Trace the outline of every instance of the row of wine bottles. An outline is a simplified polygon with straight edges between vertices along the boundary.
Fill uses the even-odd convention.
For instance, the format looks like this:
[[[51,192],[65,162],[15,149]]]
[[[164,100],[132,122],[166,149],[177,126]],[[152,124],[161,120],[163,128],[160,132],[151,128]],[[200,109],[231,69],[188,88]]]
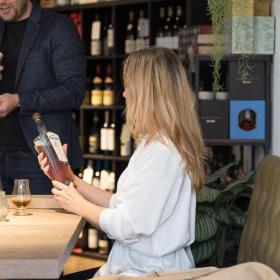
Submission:
[[[98,161],[88,160],[88,162],[87,166],[83,171],[81,175],[83,180],[88,183],[93,185],[95,187],[108,191],[113,192],[115,188],[115,172],[111,171],[109,165],[110,165],[108,161],[103,161],[105,162]]]
[[[98,253],[104,255],[108,255],[110,248],[110,241],[106,234],[103,232],[89,225],[87,225],[84,229],[79,236],[78,240],[74,249],[73,248],[73,252],[80,253],[84,251]]]
[[[156,32],[156,45],[173,49],[179,49],[179,29],[184,25],[183,12],[182,6],[179,5],[175,7],[171,6],[166,7],[161,7]],[[149,37],[150,37],[149,19],[145,16],[145,12],[142,8],[138,14],[133,10],[129,10],[126,26],[126,33],[124,45],[124,52],[127,54],[144,48],[150,45]],[[95,14],[94,19],[92,23],[91,30],[90,54],[93,56],[105,55],[109,55],[113,53],[115,45],[114,33],[114,27],[106,16],[102,22],[99,14]]]
[[[88,152],[91,154],[114,154],[115,150],[115,137],[116,133],[115,128],[115,123],[111,120],[110,122],[110,112],[105,110],[104,123],[100,128],[100,122],[98,112],[94,111],[93,119],[91,127],[91,131],[88,138]],[[132,142],[131,138],[130,133],[126,124],[123,124],[120,137],[120,156],[130,156],[132,151]]]

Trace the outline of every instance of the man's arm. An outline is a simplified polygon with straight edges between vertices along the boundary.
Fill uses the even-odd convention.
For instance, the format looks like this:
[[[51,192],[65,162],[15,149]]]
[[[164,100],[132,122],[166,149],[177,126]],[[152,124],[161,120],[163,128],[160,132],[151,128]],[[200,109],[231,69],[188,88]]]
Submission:
[[[51,46],[52,58],[52,69],[49,71],[53,71],[58,84],[56,87],[43,90],[37,90],[30,92],[19,92],[20,114],[23,114],[37,111],[42,113],[54,111],[69,110],[78,108],[83,101],[85,88],[85,68],[86,66],[82,44],[75,26],[73,22],[69,19],[63,19],[58,22],[54,28],[54,34]]]

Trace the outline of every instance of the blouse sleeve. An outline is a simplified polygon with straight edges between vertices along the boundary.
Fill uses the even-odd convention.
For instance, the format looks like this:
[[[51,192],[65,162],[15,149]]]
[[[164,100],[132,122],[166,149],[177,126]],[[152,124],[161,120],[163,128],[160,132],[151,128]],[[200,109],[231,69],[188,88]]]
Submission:
[[[105,209],[101,212],[100,219],[100,227],[112,238],[125,243],[130,243],[137,242],[141,236],[149,236],[154,232],[162,221],[162,216],[164,211],[168,211],[170,216],[173,209],[166,209],[167,201],[173,189],[177,182],[178,178],[182,176],[181,171],[181,161],[178,153],[162,145],[154,147],[146,147],[134,166],[134,171],[127,173],[125,183],[125,189],[121,194],[114,197],[116,208]],[[177,204],[175,200],[173,207]],[[110,205],[114,202],[111,201]]]

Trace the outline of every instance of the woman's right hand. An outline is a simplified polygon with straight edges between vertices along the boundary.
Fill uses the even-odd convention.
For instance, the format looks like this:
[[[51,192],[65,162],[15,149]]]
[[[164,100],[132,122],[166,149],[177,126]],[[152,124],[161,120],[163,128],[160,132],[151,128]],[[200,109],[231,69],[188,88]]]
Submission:
[[[48,159],[47,158],[43,152],[42,152],[40,153],[39,153],[38,157],[38,161],[41,169],[48,178],[51,179],[49,169],[50,168],[48,163]],[[67,149],[68,145],[67,144],[63,144],[63,149],[66,156],[67,154]]]

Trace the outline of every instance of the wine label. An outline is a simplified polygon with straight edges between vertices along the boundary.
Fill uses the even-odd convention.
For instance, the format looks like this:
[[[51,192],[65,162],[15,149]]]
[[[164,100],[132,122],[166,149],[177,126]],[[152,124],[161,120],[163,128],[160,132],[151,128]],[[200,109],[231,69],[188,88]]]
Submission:
[[[113,48],[114,46],[114,31],[113,29],[109,29],[108,32],[108,40],[107,45],[109,48]]]
[[[132,40],[128,39],[126,40],[125,41],[125,53],[130,53],[135,51],[136,47],[136,45],[135,40]]]
[[[112,151],[114,151],[115,147],[115,136],[114,129],[110,128],[108,128],[107,131],[107,138],[108,136],[107,140],[108,138],[107,142],[108,141],[107,143],[108,147],[107,145],[107,150]]]
[[[99,40],[92,40],[91,43],[91,55],[100,55],[101,53],[101,41]]]
[[[90,228],[88,230],[88,247],[91,249],[97,249],[98,245],[98,233],[96,229]]]
[[[103,105],[113,105],[113,91],[111,90],[104,90],[103,93]]]
[[[101,150],[104,151],[108,150],[108,139],[107,128],[101,128],[100,133],[101,140],[100,143],[101,141],[100,146]]]
[[[60,139],[58,135],[52,132],[48,132],[47,134],[50,141],[56,153],[59,160],[63,162],[68,162],[67,158],[64,152]]]
[[[89,152],[92,153],[97,153],[97,144],[98,142],[97,135],[90,135],[89,138]]]
[[[95,89],[91,91],[91,105],[102,105],[102,98],[103,100],[102,90],[97,90]]]
[[[92,24],[92,28],[91,39],[94,40],[100,40],[101,36],[100,37],[101,33],[101,22],[99,21],[94,21]]]
[[[83,176],[83,181],[87,182],[89,184],[93,183],[92,182],[93,175],[94,171],[91,167],[87,167],[89,168],[84,169]]]

